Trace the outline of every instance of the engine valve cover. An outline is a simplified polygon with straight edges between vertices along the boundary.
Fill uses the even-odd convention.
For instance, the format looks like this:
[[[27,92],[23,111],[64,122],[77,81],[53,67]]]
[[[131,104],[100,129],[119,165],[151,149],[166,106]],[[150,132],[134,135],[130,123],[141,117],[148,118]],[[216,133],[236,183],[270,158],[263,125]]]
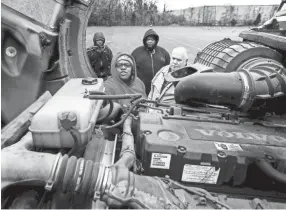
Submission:
[[[218,185],[227,184],[233,186],[242,185],[246,178],[250,164],[254,165],[255,161],[259,159],[286,160],[286,136],[285,132],[279,132],[274,129],[257,125],[250,124],[238,124],[218,123],[184,120],[164,119],[164,116],[158,113],[140,113],[139,129],[141,134],[141,146],[137,148],[137,153],[141,155],[145,175],[165,177],[167,175],[172,179],[185,183],[192,183],[214,185]],[[249,177],[254,179],[256,177]]]

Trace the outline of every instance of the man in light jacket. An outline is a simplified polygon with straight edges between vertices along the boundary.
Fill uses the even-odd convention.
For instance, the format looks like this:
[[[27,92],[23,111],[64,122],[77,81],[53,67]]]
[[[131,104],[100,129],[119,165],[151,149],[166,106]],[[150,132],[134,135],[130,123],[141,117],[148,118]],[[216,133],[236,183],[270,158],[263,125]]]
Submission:
[[[188,60],[187,50],[183,47],[178,47],[172,50],[171,59],[170,65],[167,65],[161,68],[159,72],[156,74],[151,83],[151,90],[148,96],[149,101],[150,100],[157,100],[162,103],[175,103],[174,98],[174,91],[175,87],[174,87],[173,83],[169,82],[165,79],[167,74],[176,70],[184,67],[187,66]]]

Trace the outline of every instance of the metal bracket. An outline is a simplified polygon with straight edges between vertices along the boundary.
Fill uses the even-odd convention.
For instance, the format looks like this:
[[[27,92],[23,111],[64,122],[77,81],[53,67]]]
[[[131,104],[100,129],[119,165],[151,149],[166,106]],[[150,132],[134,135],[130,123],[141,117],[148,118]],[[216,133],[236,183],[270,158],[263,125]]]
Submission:
[[[62,157],[61,153],[58,153],[56,159],[55,163],[51,172],[49,179],[46,184],[45,187],[45,188],[47,191],[51,191],[53,188],[54,184],[56,180],[57,175],[57,171],[60,161],[61,157]]]
[[[95,186],[94,187],[94,193],[95,191],[94,195],[93,200],[99,200],[101,195],[101,192],[102,188],[105,188],[104,183],[105,185],[104,181],[108,178],[105,177],[108,176],[108,173],[106,173],[106,168],[108,168],[104,165],[100,165],[98,175]]]

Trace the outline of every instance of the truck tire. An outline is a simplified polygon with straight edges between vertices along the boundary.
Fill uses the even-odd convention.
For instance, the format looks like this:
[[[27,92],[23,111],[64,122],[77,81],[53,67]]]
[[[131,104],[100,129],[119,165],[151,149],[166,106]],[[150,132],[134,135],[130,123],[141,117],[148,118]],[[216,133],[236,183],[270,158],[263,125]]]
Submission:
[[[198,63],[210,67],[214,69],[214,71],[221,72],[231,72],[235,71],[240,67],[241,69],[245,63],[251,59],[255,58],[259,58],[272,59],[282,64],[282,55],[275,50],[265,46],[252,42],[248,42],[234,41],[230,39],[224,39],[219,41],[212,43],[205,47],[202,51],[198,53],[195,59],[195,63]]]
[[[59,52],[60,56],[59,60],[61,69],[64,72],[72,78],[97,77],[95,73],[92,69],[90,65],[88,57],[86,51],[86,30],[88,25],[88,21],[91,14],[94,10],[97,5],[97,1],[86,1],[80,0],[75,2],[71,5],[67,6],[66,11],[65,17],[61,23],[60,29],[59,40]]]
[[[17,53],[15,59],[11,60],[5,53],[2,53],[3,59],[1,66],[2,70],[1,87],[2,87],[1,116],[1,126],[6,125],[30,105],[43,93],[47,90],[53,94],[71,78],[97,77],[96,76],[90,65],[86,52],[86,31],[89,18],[96,6],[98,1],[92,1],[79,0],[75,1],[64,1],[67,3],[64,18],[60,15],[58,20],[61,24],[56,24],[54,28],[50,28],[40,23],[30,21],[32,19],[20,13],[26,7],[22,7],[18,12],[3,4],[1,9],[2,49],[13,46]],[[58,36],[58,28],[61,28]],[[28,8],[30,8],[29,3],[27,3]],[[45,12],[45,8],[41,8]],[[60,65],[57,64],[58,59]]]

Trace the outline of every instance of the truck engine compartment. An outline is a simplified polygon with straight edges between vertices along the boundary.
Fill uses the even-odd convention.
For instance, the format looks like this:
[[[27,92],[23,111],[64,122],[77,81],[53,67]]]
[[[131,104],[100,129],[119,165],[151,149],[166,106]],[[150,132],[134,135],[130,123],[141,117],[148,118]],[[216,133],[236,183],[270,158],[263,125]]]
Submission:
[[[108,207],[155,208],[265,208],[285,208],[286,188],[285,176],[286,150],[285,115],[267,114],[256,119],[250,113],[233,110],[228,107],[208,104],[192,106],[188,103],[169,105],[143,99],[138,95],[106,95],[102,92],[103,88],[101,79],[72,79],[61,88],[34,116],[31,123],[30,130],[21,141],[2,150],[2,191],[6,197],[6,206],[13,205],[16,200],[10,186],[36,179],[42,188],[32,188],[38,197],[44,197],[44,201],[39,202],[47,208],[104,208]],[[111,99],[117,97],[131,98],[133,102],[131,106],[125,110]],[[73,198],[73,205],[66,201]],[[50,197],[44,196],[45,192],[49,192]],[[64,206],[65,201],[68,206]]]
[[[176,103],[167,104],[163,102],[143,99],[141,94],[105,95],[103,81],[97,78],[87,59],[85,40],[87,24],[92,12],[97,6],[96,1],[56,1],[51,20],[48,25],[41,24],[5,5],[2,5],[2,20],[4,63],[2,62],[3,105],[1,121],[2,131],[1,176],[2,208],[53,209],[107,209],[111,208],[178,209],[286,209],[286,60],[285,17],[282,9],[286,2],[282,0],[275,16],[260,27],[243,32],[239,35],[243,40],[237,41],[227,38],[211,43],[198,53],[193,64],[166,75],[166,81],[174,83],[175,89],[174,98]],[[113,101],[117,99],[130,99],[130,106],[121,106]],[[38,99],[24,111],[24,107]]]

